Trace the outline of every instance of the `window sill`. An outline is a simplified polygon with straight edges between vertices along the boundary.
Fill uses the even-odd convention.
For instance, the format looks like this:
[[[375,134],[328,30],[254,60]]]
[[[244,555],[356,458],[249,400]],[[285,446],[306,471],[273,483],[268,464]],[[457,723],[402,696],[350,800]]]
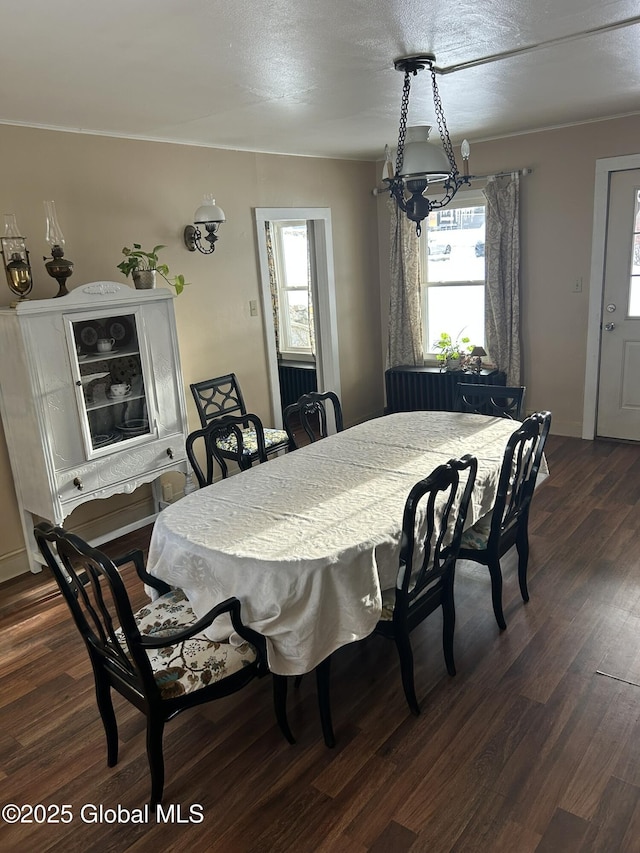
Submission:
[[[287,352],[285,353],[281,352],[278,356],[279,363],[304,362],[313,365],[316,363],[316,358],[313,354],[300,352],[300,353]]]

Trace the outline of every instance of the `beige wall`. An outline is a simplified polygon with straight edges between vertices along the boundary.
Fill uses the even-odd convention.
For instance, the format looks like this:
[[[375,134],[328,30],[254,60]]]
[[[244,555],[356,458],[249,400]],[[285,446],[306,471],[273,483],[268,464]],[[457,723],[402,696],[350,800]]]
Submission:
[[[165,261],[193,283],[175,303],[185,383],[233,370],[239,375],[250,408],[269,421],[270,412],[262,318],[249,315],[249,300],[261,298],[252,208],[257,207],[330,207],[332,212],[342,393],[347,424],[378,414],[383,406],[383,373],[388,307],[388,222],[385,196],[370,195],[379,171],[374,164],[246,153],[0,126],[0,149],[3,155],[2,212],[15,212],[28,241],[35,278],[33,298],[49,298],[58,285],[47,276],[41,258],[47,251],[42,200],[54,198],[75,271],[69,286],[93,280],[119,278],[117,267],[122,246],[135,240],[144,244],[166,243]],[[472,145],[471,169],[477,174],[530,166],[534,173],[522,179],[521,236],[522,323],[524,380],[528,387],[528,409],[551,408],[556,434],[581,435],[595,166],[597,158],[639,153],[640,115]],[[19,521],[4,439],[0,439],[0,486],[2,490],[0,578],[25,569]],[[187,252],[181,241],[182,230],[205,192],[214,192],[228,218],[213,258]],[[118,497],[82,508],[71,519],[80,527],[95,516],[134,510],[136,498]],[[575,279],[583,278],[583,292],[573,292]],[[188,397],[190,422],[195,426],[195,413]]]
[[[527,407],[529,411],[548,409],[553,412],[553,433],[581,436],[587,331],[596,159],[640,153],[640,115],[567,128],[533,133],[471,145],[471,172],[478,174],[529,167],[534,173],[521,179],[521,305],[524,382],[527,386]],[[381,271],[383,282],[381,290],[381,334],[385,335],[388,307],[388,281],[384,264],[388,245],[388,222],[384,198],[378,198]],[[573,292],[574,282],[581,277],[583,282],[582,293]]]
[[[262,318],[249,316],[249,300],[261,300],[253,209],[257,207],[329,207],[332,214],[342,400],[347,425],[380,413],[383,405],[376,219],[376,205],[370,191],[375,181],[375,165],[368,163],[268,155],[0,126],[0,148],[4,165],[0,196],[2,212],[15,212],[30,251],[35,283],[31,298],[50,298],[58,286],[47,274],[41,257],[47,253],[43,199],[54,199],[67,244],[66,253],[76,266],[68,287],[99,279],[123,280],[117,268],[123,246],[135,241],[147,246],[167,244],[163,256],[173,273],[183,273],[191,284],[175,302],[185,386],[194,381],[234,370],[238,375],[248,407],[269,423],[271,416]],[[26,569],[18,514],[3,434],[0,438],[0,487],[3,498],[0,526],[0,579]],[[187,252],[181,234],[205,192],[214,192],[227,217],[213,257]],[[71,525],[82,528],[89,519],[147,503],[147,491],[141,490],[142,497],[119,497],[84,506],[70,517]],[[187,388],[190,425],[196,426],[196,414]],[[0,304],[7,304],[11,295],[6,287]]]

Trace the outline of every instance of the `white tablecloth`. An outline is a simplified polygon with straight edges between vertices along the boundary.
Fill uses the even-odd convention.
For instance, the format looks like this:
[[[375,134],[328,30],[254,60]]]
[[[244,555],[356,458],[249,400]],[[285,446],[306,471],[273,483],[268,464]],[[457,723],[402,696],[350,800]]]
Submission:
[[[308,672],[339,647],[371,634],[381,613],[381,590],[394,586],[398,567],[400,531],[405,500],[412,486],[450,458],[470,453],[478,457],[479,468],[468,519],[470,525],[492,508],[505,444],[518,422],[476,415],[440,412],[398,413],[369,421],[193,493],[163,511],[156,521],[150,545],[148,571],[185,591],[198,617],[231,595],[241,600],[243,621],[267,637],[270,669],[278,674],[293,675]],[[211,639],[224,639],[230,632],[224,624]]]

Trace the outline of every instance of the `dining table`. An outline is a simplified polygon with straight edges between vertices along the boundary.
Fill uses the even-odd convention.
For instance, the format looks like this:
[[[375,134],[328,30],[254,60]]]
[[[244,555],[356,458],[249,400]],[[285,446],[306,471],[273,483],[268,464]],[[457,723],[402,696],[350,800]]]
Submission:
[[[478,459],[478,471],[466,522],[470,526],[492,509],[505,445],[520,422],[481,415],[434,411],[419,411],[393,414],[369,420],[189,494],[162,510],[154,523],[148,557],[148,572],[185,592],[196,615],[201,618],[214,605],[234,595],[240,600],[243,622],[266,637],[270,671],[280,675],[300,675],[309,672],[339,648],[371,634],[381,616],[382,590],[394,587],[398,570],[404,504],[412,486],[451,458],[472,454]],[[231,625],[217,624],[206,631],[211,640],[234,640]]]

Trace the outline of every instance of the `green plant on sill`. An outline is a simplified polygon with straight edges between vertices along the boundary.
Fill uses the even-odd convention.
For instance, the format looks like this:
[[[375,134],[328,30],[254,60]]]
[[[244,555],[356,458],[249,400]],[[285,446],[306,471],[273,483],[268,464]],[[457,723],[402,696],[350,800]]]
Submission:
[[[159,262],[158,252],[167,247],[163,245],[156,245],[151,252],[142,251],[141,244],[133,243],[133,249],[126,247],[122,248],[122,253],[126,258],[116,267],[127,277],[137,271],[154,270],[162,276],[169,285],[175,288],[177,296],[181,293],[187,284],[183,275],[174,275],[171,279],[168,265]]]
[[[439,340],[435,341],[433,346],[440,351],[436,356],[436,360],[443,365],[450,361],[460,361],[460,369],[463,369],[466,358],[473,348],[469,337],[460,337],[463,330],[461,330],[454,340],[446,331],[441,333]]]

